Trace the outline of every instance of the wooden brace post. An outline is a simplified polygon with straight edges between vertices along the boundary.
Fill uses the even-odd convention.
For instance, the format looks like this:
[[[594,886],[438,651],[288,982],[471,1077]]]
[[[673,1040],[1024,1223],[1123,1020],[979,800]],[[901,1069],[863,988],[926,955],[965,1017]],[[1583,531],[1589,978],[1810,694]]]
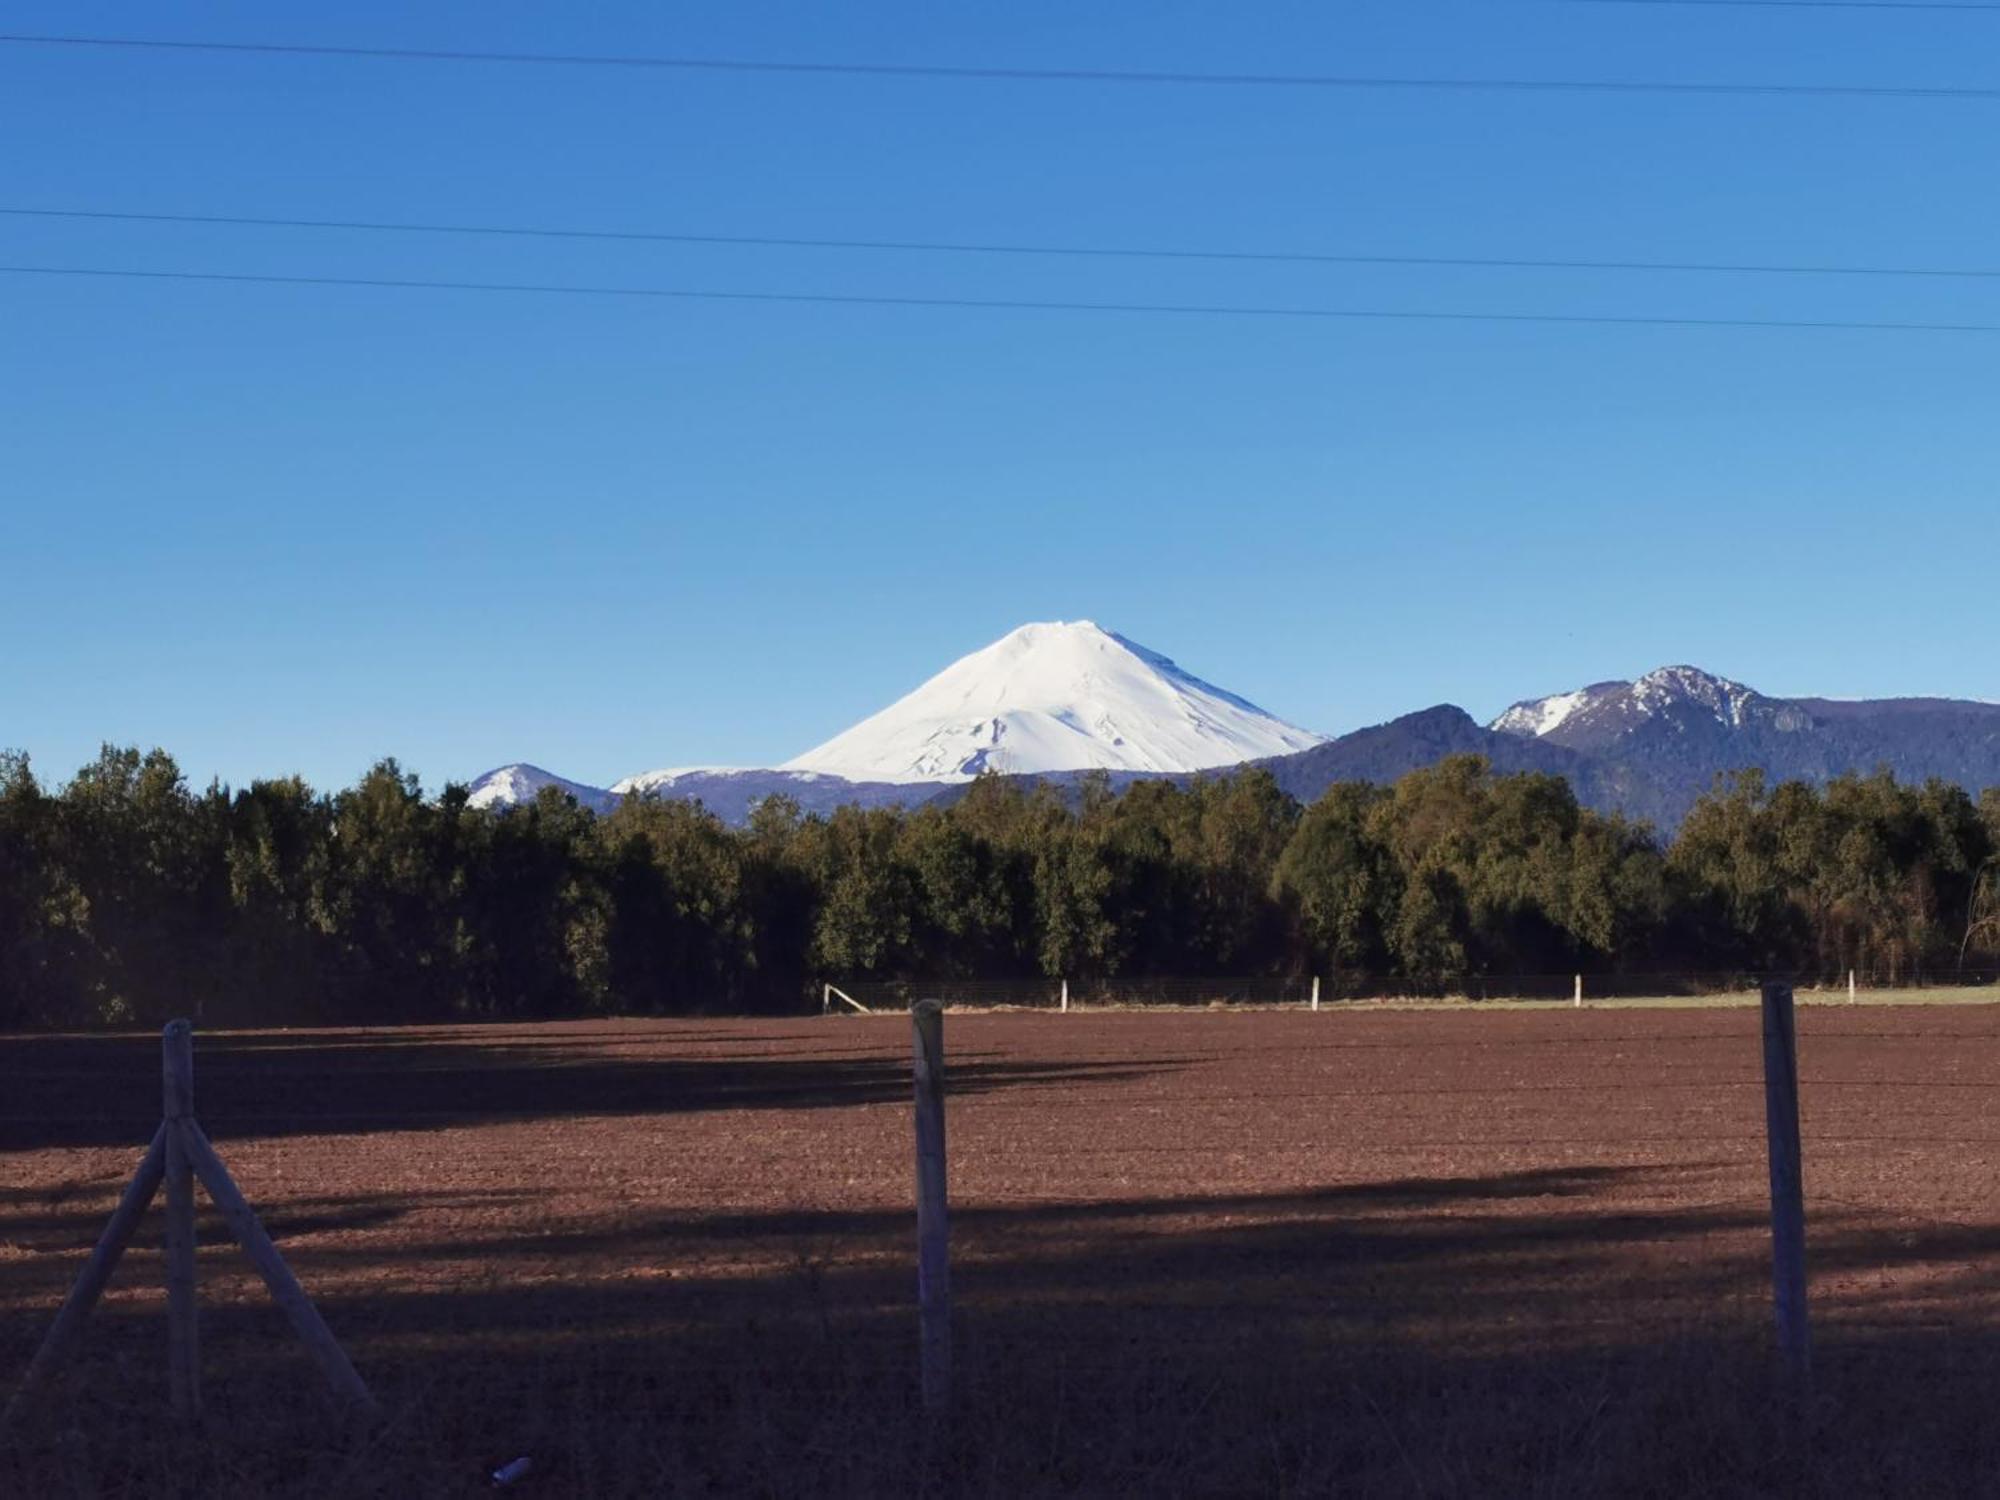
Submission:
[[[9,1429],[74,1346],[86,1318],[102,1294],[144,1214],[164,1182],[167,1192],[166,1266],[169,1315],[170,1386],[175,1413],[186,1420],[199,1417],[201,1406],[197,1337],[193,1181],[199,1178],[342,1403],[352,1413],[372,1418],[380,1409],[287,1265],[193,1116],[192,1026],[184,1019],[171,1022],[163,1032],[164,1119],[31,1363],[18,1392],[0,1416],[0,1432]]]
[[[143,1216],[159,1189],[165,1172],[167,1126],[158,1128],[138,1167],[34,1357],[20,1387],[0,1421],[0,1430],[5,1430],[27,1409],[35,1395],[69,1354],[89,1314],[101,1296]]]
[[[320,1368],[338,1398],[346,1407],[371,1415],[378,1406],[330,1330],[286,1263],[197,1123],[188,1119],[178,1123],[184,1152],[238,1241],[260,1274],[272,1296]]]

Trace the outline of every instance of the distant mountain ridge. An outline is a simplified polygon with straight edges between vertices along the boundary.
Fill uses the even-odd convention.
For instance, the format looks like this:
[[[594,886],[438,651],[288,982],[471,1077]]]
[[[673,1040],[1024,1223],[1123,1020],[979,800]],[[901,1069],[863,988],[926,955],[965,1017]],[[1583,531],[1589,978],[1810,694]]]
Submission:
[[[1515,703],[1485,726],[1456,706],[1440,705],[1325,741],[1181,670],[1168,659],[1088,622],[1025,627],[959,662],[883,712],[781,768],[664,770],[627,778],[608,789],[571,782],[530,765],[505,766],[474,784],[474,805],[504,808],[552,785],[601,812],[634,794],[698,800],[729,822],[742,822],[760,799],[780,793],[821,814],[843,804],[904,807],[954,799],[972,775],[988,770],[1070,787],[1093,772],[1108,775],[1115,787],[1158,776],[1179,780],[1245,763],[1267,769],[1287,793],[1309,802],[1340,780],[1385,783],[1454,754],[1481,753],[1501,772],[1536,771],[1565,776],[1586,805],[1650,822],[1669,835],[1720,774],[1757,767],[1770,779],[1820,781],[1884,766],[1906,781],[1940,778],[1975,791],[2000,784],[2000,703],[1921,697],[1854,701],[1773,696],[1686,664]]]
[[[615,801],[631,795],[698,801],[726,822],[741,825],[760,801],[775,795],[789,797],[806,813],[827,813],[839,806],[851,804],[867,807],[916,805],[938,790],[936,785],[853,780],[811,771],[743,769],[701,769],[645,773],[619,781],[610,791]]]
[[[476,779],[469,788],[468,805],[484,810],[501,809],[533,801],[544,789],[554,789],[574,798],[580,805],[600,814],[610,811],[619,799],[609,790],[569,780],[532,764],[514,763],[488,772]]]
[[[1934,777],[1975,790],[2000,783],[2000,703],[1928,698],[1850,701],[1776,698],[1697,668],[1678,666],[1659,669],[1629,683],[1602,683],[1568,694],[1515,704],[1488,726],[1494,732],[1526,743],[1569,751],[1584,759],[1578,794],[1594,805],[1644,816],[1670,831],[1720,773],[1760,768],[1771,781],[1799,779],[1819,783],[1848,771],[1866,773],[1882,767],[1911,782]]]

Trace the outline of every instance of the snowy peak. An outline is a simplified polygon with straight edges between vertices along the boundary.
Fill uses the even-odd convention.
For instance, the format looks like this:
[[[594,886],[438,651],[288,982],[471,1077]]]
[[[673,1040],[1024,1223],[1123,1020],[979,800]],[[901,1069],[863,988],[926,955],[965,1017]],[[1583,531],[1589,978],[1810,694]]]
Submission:
[[[1687,665],[1663,667],[1643,676],[1631,685],[1632,702],[1639,713],[1651,715],[1681,704],[1708,710],[1718,722],[1732,728],[1744,724],[1748,709],[1762,697],[1748,687]]]
[[[1516,704],[1491,723],[1491,729],[1579,749],[1599,748],[1636,735],[1734,734],[1755,728],[1787,733],[1809,728],[1812,714],[1795,704],[1767,697],[1742,684],[1691,666],[1664,666],[1631,682],[1605,682],[1571,693]]]
[[[487,772],[471,784],[467,801],[469,806],[481,809],[504,808],[533,802],[543,789],[555,788],[572,797],[582,806],[598,812],[608,812],[619,798],[605,789],[574,782],[528,763],[516,763]]]
[[[1180,773],[1294,752],[1320,743],[1321,737],[1279,720],[1245,700],[1190,675],[1168,658],[1088,621],[1028,624],[958,661],[894,704],[782,767],[872,781],[958,781],[986,772],[1031,773],[1094,769]]]

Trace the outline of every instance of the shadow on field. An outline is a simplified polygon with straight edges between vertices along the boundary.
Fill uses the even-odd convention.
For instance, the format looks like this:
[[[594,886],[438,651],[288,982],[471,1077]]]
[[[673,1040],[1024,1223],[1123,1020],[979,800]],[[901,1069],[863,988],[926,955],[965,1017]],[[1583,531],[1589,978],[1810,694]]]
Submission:
[[[645,1116],[712,1110],[817,1109],[909,1101],[910,1063],[900,1051],[852,1048],[837,1032],[736,1034],[709,1029],[606,1030],[601,1039],[582,1027],[542,1036],[511,1028],[484,1036],[471,1028],[394,1032],[205,1034],[196,1039],[196,1114],[218,1136],[340,1135],[580,1116]],[[156,1037],[1,1037],[0,1152],[95,1145],[144,1145],[160,1116],[160,1047]],[[953,1056],[953,1094],[979,1095],[1033,1083],[1109,1084],[1173,1071],[1183,1060],[1157,1056],[1111,1064],[997,1060],[997,1054],[968,1051]],[[744,1048],[790,1047],[771,1056]]]
[[[961,1207],[953,1219],[959,1387],[950,1426],[927,1430],[915,1401],[910,1216],[892,1211],[657,1213],[381,1245],[313,1231],[374,1228],[451,1195],[412,1194],[292,1203],[271,1225],[332,1322],[397,1417],[362,1446],[343,1445],[311,1406],[312,1372],[258,1301],[219,1301],[204,1314],[215,1426],[201,1451],[160,1451],[166,1424],[134,1420],[162,1403],[158,1302],[109,1308],[91,1332],[64,1419],[89,1440],[69,1445],[47,1428],[0,1461],[7,1493],[100,1492],[114,1451],[119,1471],[175,1477],[128,1493],[472,1494],[493,1463],[533,1455],[538,1495],[793,1494],[1341,1493],[1371,1495],[1990,1494],[2000,1458],[2000,1355],[1988,1326],[1913,1323],[1991,1292],[2000,1228],[1937,1225],[1920,1245],[1862,1213],[1819,1213],[1811,1235],[1820,1324],[1819,1387],[1795,1402],[1770,1380],[1765,1222],[1756,1203],[1630,1209],[1633,1195],[1681,1193],[1701,1167],[1581,1167],[1441,1179],[1415,1177],[1281,1193]],[[1933,1272],[1922,1307],[1884,1307],[1841,1281],[1848,1270],[1920,1264]],[[17,1264],[0,1260],[6,1378],[16,1375],[46,1314],[26,1310]],[[10,1233],[86,1241],[96,1217],[57,1206]],[[410,1273],[431,1260],[490,1265],[475,1283]]]

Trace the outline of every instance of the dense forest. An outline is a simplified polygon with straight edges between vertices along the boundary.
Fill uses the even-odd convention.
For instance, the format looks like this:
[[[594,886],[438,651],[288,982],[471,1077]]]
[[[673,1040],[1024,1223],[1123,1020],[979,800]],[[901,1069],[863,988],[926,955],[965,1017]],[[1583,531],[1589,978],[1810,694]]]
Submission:
[[[816,1001],[816,980],[1034,976],[1392,975],[1441,988],[1505,974],[1789,971],[1831,977],[1853,966],[1887,981],[1954,974],[1971,954],[2000,947],[2000,788],[1976,800],[1954,785],[1902,786],[1887,774],[1772,787],[1750,772],[1717,785],[1664,848],[1647,828],[1583,809],[1560,777],[1494,774],[1478,757],[1455,757],[1385,787],[1344,783],[1302,808],[1261,771],[1066,793],[989,778],[949,806],[805,816],[781,798],[767,801],[738,829],[683,801],[629,800],[601,819],[555,793],[502,815],[471,809],[457,786],[432,799],[392,760],[333,795],[290,778],[193,791],[168,754],[110,747],[58,791],[43,788],[23,755],[0,756],[0,1027],[152,1023],[179,1013],[218,1023],[377,1022],[643,1012],[794,1011]]]

